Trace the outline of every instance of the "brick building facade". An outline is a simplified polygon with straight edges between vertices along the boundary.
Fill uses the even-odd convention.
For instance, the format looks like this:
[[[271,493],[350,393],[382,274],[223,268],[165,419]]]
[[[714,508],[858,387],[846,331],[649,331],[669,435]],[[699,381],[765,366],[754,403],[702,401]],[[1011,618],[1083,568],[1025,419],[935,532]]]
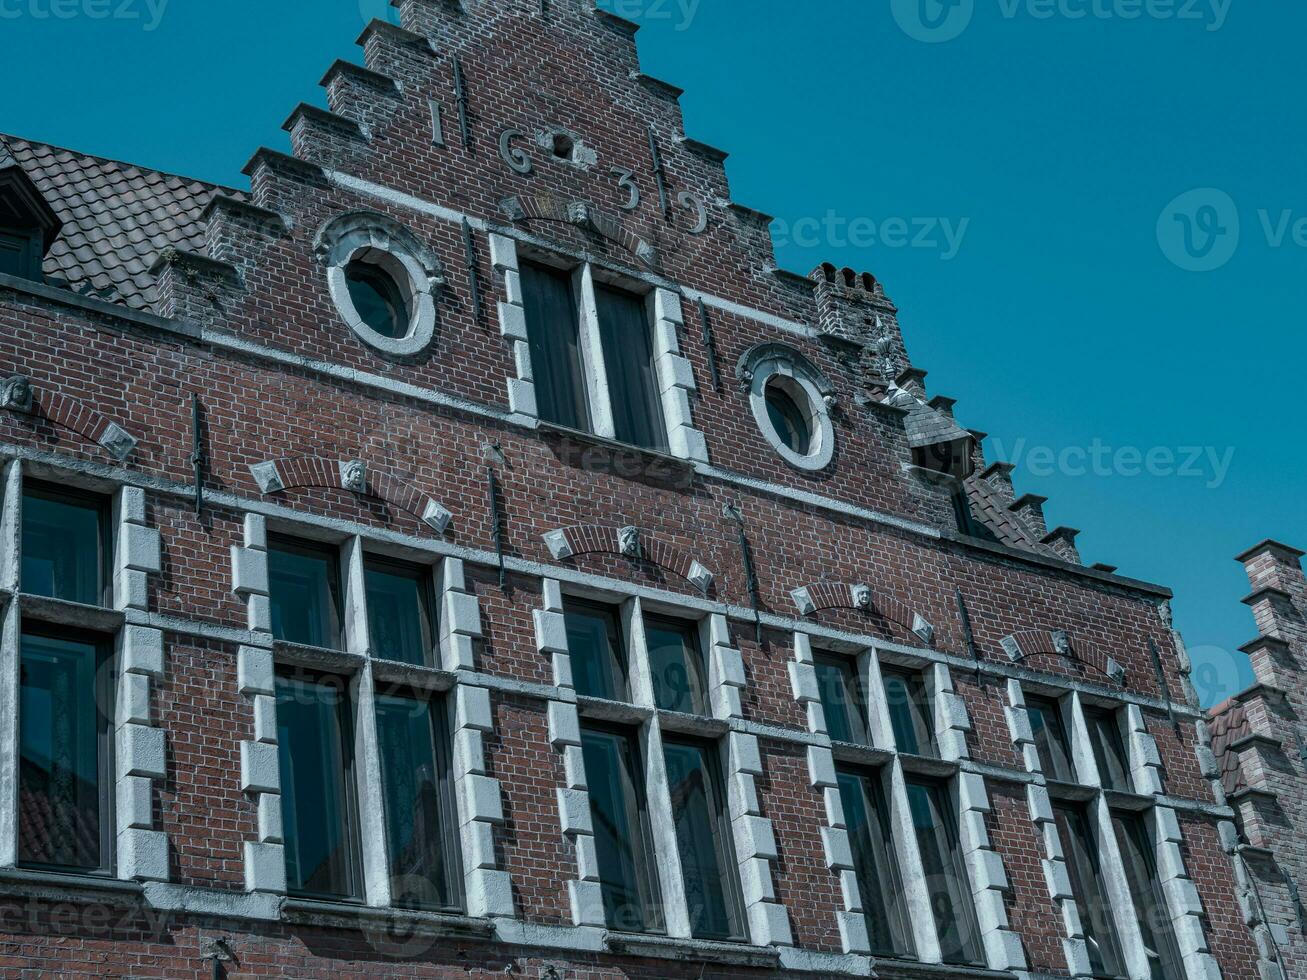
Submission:
[[[824,265],[805,277],[776,268],[766,215],[730,200],[722,152],[684,135],[676,88],[640,72],[631,24],[578,0],[402,0],[401,27],[374,21],[361,36],[364,67],[338,61],[323,78],[329,110],[301,105],[286,121],[294,153],[255,152],[246,190],[218,187],[12,137],[0,141],[0,609],[0,970],[115,976],[438,976],[761,976],[1246,978],[1277,975],[1273,957],[1240,908],[1251,886],[1164,589],[1080,563],[1073,529],[1046,527],[1041,498],[1014,493],[1010,465],[984,459],[982,433],[963,428],[907,355],[896,309],[874,277]]]
[[[1237,815],[1239,873],[1249,881],[1243,913],[1256,934],[1265,958],[1281,964],[1284,977],[1300,976],[1307,970],[1307,915],[1299,888],[1307,878],[1307,855],[1302,838],[1307,819],[1304,797],[1307,786],[1307,696],[1301,664],[1307,649],[1307,587],[1301,562],[1304,552],[1275,541],[1266,541],[1240,556],[1253,590],[1243,601],[1252,609],[1259,636],[1242,648],[1252,662],[1257,683],[1210,711],[1210,731],[1221,770],[1222,787]]]

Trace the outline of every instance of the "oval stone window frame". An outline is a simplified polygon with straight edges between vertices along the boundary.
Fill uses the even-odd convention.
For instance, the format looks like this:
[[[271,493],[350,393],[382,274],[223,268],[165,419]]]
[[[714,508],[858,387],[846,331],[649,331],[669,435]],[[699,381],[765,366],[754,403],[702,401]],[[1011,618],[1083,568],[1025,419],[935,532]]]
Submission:
[[[736,373],[746,388],[752,412],[762,435],[787,464],[805,471],[813,472],[825,469],[833,460],[836,443],[836,433],[830,409],[835,399],[835,388],[816,366],[798,351],[781,344],[764,344],[750,350],[741,358]],[[767,388],[777,384],[793,401],[803,415],[810,432],[809,452],[801,455],[790,448],[772,422],[767,399]]]
[[[426,351],[434,339],[436,324],[436,293],[444,284],[443,267],[434,252],[405,227],[387,216],[371,212],[352,212],[333,219],[320,230],[315,241],[315,253],[326,266],[329,292],[342,319],[361,340],[376,351],[392,357],[410,357]],[[355,306],[346,276],[346,268],[352,261],[362,261],[376,266],[393,278],[409,308],[409,327],[402,337],[389,337],[375,330],[364,321]]]

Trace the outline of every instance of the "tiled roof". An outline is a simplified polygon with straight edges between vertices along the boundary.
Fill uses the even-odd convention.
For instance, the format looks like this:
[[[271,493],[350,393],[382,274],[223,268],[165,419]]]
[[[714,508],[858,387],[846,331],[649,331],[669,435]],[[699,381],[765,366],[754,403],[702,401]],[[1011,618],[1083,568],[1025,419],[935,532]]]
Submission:
[[[150,309],[154,299],[153,279],[148,270],[157,254],[167,246],[203,253],[206,229],[199,217],[216,194],[244,197],[240,192],[202,182],[0,134],[0,148],[5,145],[63,222],[63,229],[46,257],[44,269],[50,282],[137,309]]]
[[[1045,555],[1056,556],[1056,553],[1040,542],[1019,517],[1009,509],[1008,502],[991,488],[985,480],[978,475],[973,475],[964,482],[973,517],[1000,543],[1009,547]]]
[[[1226,793],[1230,795],[1248,786],[1240,763],[1240,752],[1230,750],[1231,745],[1253,733],[1246,707],[1237,700],[1232,699],[1210,711],[1209,729],[1212,737],[1212,750],[1220,766],[1222,783]]]

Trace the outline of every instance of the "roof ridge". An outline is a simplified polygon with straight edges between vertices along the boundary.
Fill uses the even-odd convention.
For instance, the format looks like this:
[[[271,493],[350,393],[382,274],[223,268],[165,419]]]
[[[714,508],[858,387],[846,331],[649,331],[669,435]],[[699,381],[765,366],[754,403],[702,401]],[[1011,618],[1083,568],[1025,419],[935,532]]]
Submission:
[[[0,132],[0,147],[8,148],[13,153],[8,141],[15,140],[34,147],[41,147],[104,163],[126,168],[134,168],[143,172],[152,173],[242,196],[248,196],[249,192],[236,187],[149,166],[136,162],[109,157],[39,140],[30,139],[19,135]]]

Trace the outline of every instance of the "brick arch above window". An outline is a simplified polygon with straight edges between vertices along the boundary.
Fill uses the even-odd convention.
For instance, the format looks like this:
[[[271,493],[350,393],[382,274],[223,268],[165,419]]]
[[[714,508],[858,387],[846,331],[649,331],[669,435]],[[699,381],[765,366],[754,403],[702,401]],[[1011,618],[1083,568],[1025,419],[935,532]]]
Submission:
[[[1002,645],[1010,660],[1016,663],[1039,657],[1054,657],[1077,662],[1104,675],[1116,683],[1123,684],[1125,680],[1125,669],[1101,647],[1091,641],[1077,639],[1067,631],[1029,630],[1015,633],[1002,639]]]
[[[713,573],[691,556],[684,553],[659,536],[645,533],[634,527],[620,527],[586,524],[557,529],[546,533],[543,538],[555,560],[567,560],[583,554],[610,553],[630,559],[650,562],[686,580],[706,594],[711,588],[714,578]]]
[[[338,460],[315,456],[300,456],[266,461],[249,467],[263,494],[279,493],[289,489],[312,488],[345,489],[362,496],[373,497],[412,514],[440,534],[444,533],[452,519],[451,513],[433,498],[428,496],[406,481],[386,471],[370,467],[362,460]]]
[[[21,375],[13,375],[0,382],[0,408],[18,413],[36,416],[75,432],[103,448],[118,462],[125,461],[133,452],[138,442],[124,427],[78,400],[57,392],[45,391],[37,392],[28,379]]]
[[[582,200],[567,200],[544,195],[540,196],[523,195],[506,199],[502,203],[503,210],[514,223],[519,224],[540,221],[568,224],[596,234],[630,253],[650,269],[657,269],[659,262],[657,249],[647,241],[629,230],[620,220],[597,209],[591,204]]]
[[[820,582],[794,589],[791,595],[801,615],[807,616],[831,609],[848,609],[871,614],[900,627],[909,636],[928,645],[933,645],[935,629],[922,615],[916,612],[900,597],[891,593],[874,591],[868,585],[827,582]]]

